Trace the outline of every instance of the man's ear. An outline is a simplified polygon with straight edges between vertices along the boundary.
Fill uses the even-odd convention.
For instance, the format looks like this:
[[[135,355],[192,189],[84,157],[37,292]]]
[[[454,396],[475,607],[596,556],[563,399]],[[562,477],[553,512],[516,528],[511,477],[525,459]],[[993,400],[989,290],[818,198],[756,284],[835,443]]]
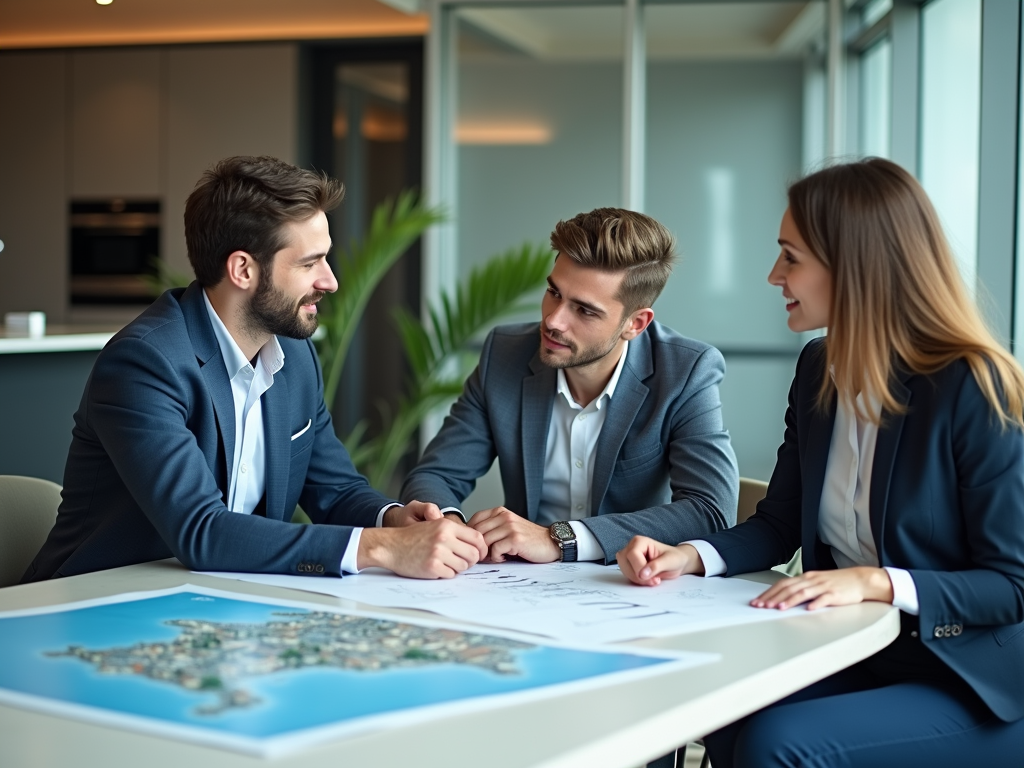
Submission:
[[[654,319],[654,311],[650,308],[644,308],[635,311],[630,317],[622,334],[622,338],[629,340],[633,339],[644,331]]]
[[[259,275],[259,267],[252,255],[244,251],[236,250],[227,257],[226,266],[227,279],[234,286],[242,290],[247,290],[257,287]]]

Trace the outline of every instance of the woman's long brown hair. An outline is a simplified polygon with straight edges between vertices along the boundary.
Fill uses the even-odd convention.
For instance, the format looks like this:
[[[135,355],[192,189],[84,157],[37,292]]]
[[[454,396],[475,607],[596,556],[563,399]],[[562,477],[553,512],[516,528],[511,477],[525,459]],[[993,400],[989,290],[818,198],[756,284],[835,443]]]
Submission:
[[[855,409],[858,392],[895,414],[905,410],[889,391],[896,364],[916,373],[931,374],[961,358],[967,361],[981,390],[1003,427],[1014,425],[1024,427],[1024,373],[1015,359],[995,340],[966,289],[933,206],[918,182],[900,166],[881,158],[872,159],[825,168],[793,184],[788,191],[790,214],[813,254],[831,271],[833,296],[826,351],[834,377],[824,377],[818,401],[823,408],[831,400],[833,388]],[[877,423],[881,414],[861,413]]]

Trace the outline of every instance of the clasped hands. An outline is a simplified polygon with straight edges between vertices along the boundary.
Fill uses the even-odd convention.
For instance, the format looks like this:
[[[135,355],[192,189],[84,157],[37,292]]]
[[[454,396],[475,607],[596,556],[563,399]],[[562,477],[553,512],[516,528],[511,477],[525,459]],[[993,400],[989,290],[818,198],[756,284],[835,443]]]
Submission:
[[[754,607],[784,610],[805,603],[807,610],[872,601],[893,603],[893,588],[888,574],[883,568],[867,567],[852,567],[825,571],[812,571],[778,581],[749,603]],[[646,537],[636,536],[616,555],[622,573],[632,582],[645,586],[655,586],[665,579],[672,579],[684,574],[704,575],[704,565],[696,549],[688,544],[670,546]]]
[[[551,562],[560,559],[560,547],[551,539],[547,528],[533,523],[502,506],[477,512],[466,525],[453,517],[445,517],[436,504],[413,501],[402,507],[393,507],[385,511],[382,528],[363,528],[356,562],[361,569],[374,566],[384,567],[399,575],[426,579],[451,578],[480,561],[503,562],[506,556],[517,556],[532,562]]]

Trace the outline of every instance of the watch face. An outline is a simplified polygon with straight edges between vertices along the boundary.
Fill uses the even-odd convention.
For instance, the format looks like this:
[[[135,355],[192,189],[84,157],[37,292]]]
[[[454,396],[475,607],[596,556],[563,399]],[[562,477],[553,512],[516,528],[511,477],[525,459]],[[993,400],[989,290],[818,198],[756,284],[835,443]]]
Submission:
[[[554,537],[561,541],[571,541],[575,539],[575,534],[571,526],[566,522],[560,522],[562,521],[554,523],[551,527],[551,531]]]

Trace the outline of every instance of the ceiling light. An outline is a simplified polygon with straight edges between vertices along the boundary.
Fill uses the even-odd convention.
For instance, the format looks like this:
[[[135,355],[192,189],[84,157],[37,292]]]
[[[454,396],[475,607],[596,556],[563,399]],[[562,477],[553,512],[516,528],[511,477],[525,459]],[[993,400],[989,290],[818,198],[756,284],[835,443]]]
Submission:
[[[114,1],[112,0],[96,0],[96,3],[104,6],[109,5]]]

